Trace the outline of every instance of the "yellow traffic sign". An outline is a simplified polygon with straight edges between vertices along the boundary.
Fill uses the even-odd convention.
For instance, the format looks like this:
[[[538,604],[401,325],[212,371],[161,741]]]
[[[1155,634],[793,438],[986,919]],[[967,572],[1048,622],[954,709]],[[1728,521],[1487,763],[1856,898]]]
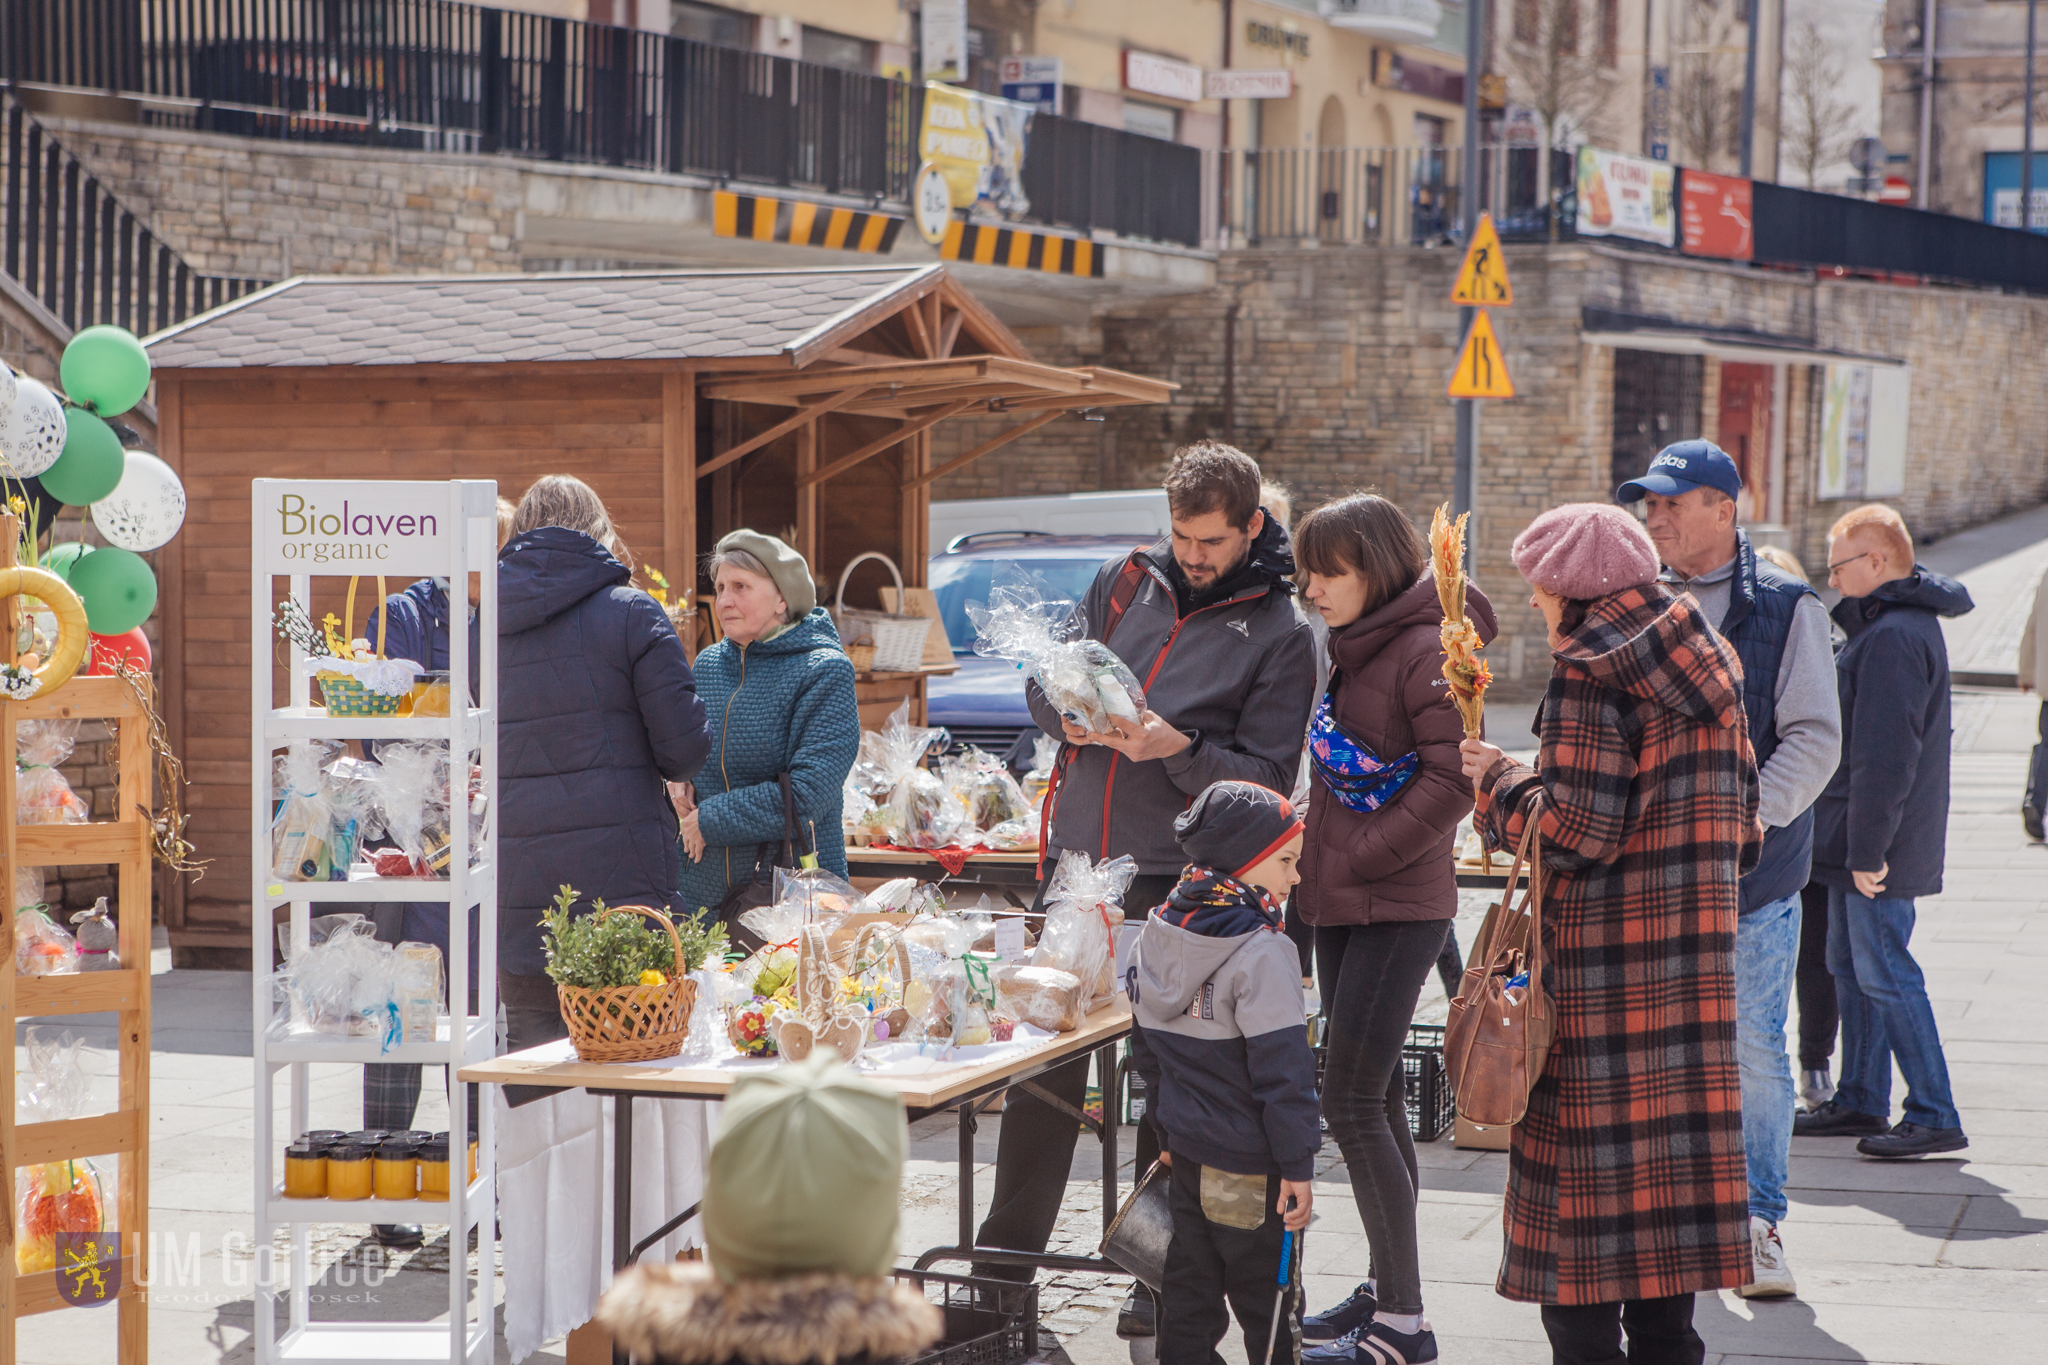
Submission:
[[[1513,398],[1515,391],[1487,311],[1480,308],[1464,341],[1448,390],[1450,398],[1478,399]]]
[[[1499,237],[1489,214],[1481,214],[1475,231],[1458,273],[1450,299],[1455,304],[1479,306],[1510,306],[1513,302],[1513,291]]]

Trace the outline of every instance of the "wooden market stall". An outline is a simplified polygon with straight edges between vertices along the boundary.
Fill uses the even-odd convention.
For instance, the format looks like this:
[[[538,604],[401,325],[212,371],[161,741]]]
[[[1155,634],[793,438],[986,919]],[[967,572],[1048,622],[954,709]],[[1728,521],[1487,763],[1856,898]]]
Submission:
[[[251,478],[492,478],[512,498],[544,473],[574,473],[599,491],[642,570],[655,569],[695,607],[698,557],[724,532],[743,525],[789,537],[810,562],[826,600],[845,565],[871,550],[890,556],[912,588],[924,584],[931,482],[1052,420],[1117,405],[1165,401],[1173,385],[1098,368],[1035,363],[1018,339],[940,266],[293,279],[147,339],[159,390],[160,455],[181,475],[191,500],[184,533],[160,554],[164,712],[173,747],[187,761],[189,836],[212,865],[203,879],[172,885],[163,913],[174,950],[187,962],[248,951],[249,651],[276,643],[252,640],[248,606]],[[906,695],[922,708],[920,674],[861,675],[862,721],[871,727]],[[954,418],[1006,423],[971,448],[934,463],[933,429]],[[888,576],[872,563],[857,570],[847,602],[872,609]]]

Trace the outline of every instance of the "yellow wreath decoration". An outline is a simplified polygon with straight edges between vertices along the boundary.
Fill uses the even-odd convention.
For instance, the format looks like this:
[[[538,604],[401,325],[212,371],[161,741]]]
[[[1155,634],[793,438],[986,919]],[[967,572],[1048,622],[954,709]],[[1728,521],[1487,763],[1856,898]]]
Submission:
[[[48,658],[33,674],[39,684],[35,696],[56,690],[72,678],[86,659],[90,636],[84,604],[75,591],[55,573],[38,567],[19,566],[0,569],[0,598],[28,596],[41,602],[55,614],[59,629],[58,639]]]

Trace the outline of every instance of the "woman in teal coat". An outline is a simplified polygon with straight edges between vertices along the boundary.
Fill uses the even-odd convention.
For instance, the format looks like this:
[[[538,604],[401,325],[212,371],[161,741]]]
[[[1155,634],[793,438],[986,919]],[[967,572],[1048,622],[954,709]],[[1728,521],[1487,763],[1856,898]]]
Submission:
[[[808,566],[795,550],[774,537],[743,529],[720,539],[710,560],[716,611],[724,637],[695,660],[695,682],[711,723],[712,750],[693,783],[670,784],[679,817],[684,857],[677,902],[686,909],[716,909],[732,888],[752,881],[757,867],[772,867],[778,857],[786,819],[778,774],[789,773],[803,845],[814,840],[820,866],[844,876],[846,869],[842,824],[842,788],[858,753],[860,730],[853,666],[827,613],[816,605],[816,591]]]

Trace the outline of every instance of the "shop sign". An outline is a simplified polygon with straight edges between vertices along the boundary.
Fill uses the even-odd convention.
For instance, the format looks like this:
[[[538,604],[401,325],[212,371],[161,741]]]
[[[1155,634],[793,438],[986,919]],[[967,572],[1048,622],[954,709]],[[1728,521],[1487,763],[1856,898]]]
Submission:
[[[1580,236],[1621,236],[1669,247],[1676,243],[1676,216],[1674,200],[1675,167],[1667,164],[1581,146],[1578,153],[1576,172],[1577,232]]]
[[[1250,45],[1271,48],[1290,53],[1305,59],[1309,56],[1309,34],[1255,20],[1246,23],[1246,40]]]
[[[966,0],[923,0],[920,18],[922,72],[926,80],[964,80],[968,71],[968,29]]]
[[[1687,169],[1682,172],[1680,209],[1683,250],[1689,254],[1743,261],[1752,259],[1753,249],[1752,181]]]
[[[1453,104],[1462,104],[1464,96],[1464,76],[1462,72],[1425,63],[1407,60],[1401,54],[1385,49],[1376,49],[1374,53],[1376,83],[1381,86]]]
[[[1205,98],[1217,100],[1258,99],[1290,99],[1294,92],[1292,70],[1282,68],[1270,70],[1212,70],[1205,73]]]
[[[265,479],[256,481],[257,572],[274,574],[353,573],[428,575],[447,572],[456,510],[451,507],[449,483],[314,481]]]
[[[1031,105],[1037,112],[1058,114],[1062,96],[1063,78],[1062,58],[1054,57],[1025,56],[1002,58],[999,64],[999,81],[1003,98]]]
[[[1128,49],[1123,52],[1123,87],[1132,91],[1191,103],[1203,100],[1204,74],[1199,66],[1158,55]]]

